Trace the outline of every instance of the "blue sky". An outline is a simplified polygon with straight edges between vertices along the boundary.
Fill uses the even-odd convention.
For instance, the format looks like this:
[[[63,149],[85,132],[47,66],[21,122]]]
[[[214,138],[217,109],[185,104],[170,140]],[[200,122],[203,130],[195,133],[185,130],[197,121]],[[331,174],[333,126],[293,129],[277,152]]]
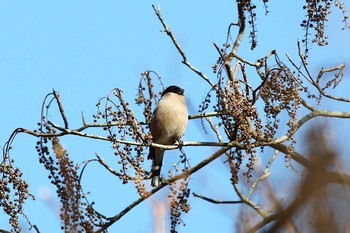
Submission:
[[[166,86],[175,84],[185,88],[190,115],[196,113],[199,105],[209,88],[197,76],[181,63],[181,58],[168,37],[159,31],[163,28],[154,13],[151,4],[160,5],[162,14],[178,39],[192,64],[215,80],[211,67],[216,61],[218,55],[212,43],[223,44],[226,38],[227,25],[236,20],[236,13],[233,1],[223,0],[214,4],[208,1],[199,3],[180,0],[175,2],[163,1],[105,1],[97,3],[96,1],[0,1],[0,88],[2,109],[0,131],[0,145],[4,144],[14,129],[20,127],[35,129],[40,116],[41,103],[45,95],[54,88],[60,93],[71,127],[75,128],[81,126],[81,112],[83,111],[87,121],[91,120],[95,110],[95,105],[100,97],[107,95],[112,88],[118,87],[123,89],[126,98],[132,103],[135,96],[140,73],[146,70],[154,70],[163,77],[163,82]],[[266,17],[261,9],[258,13],[258,48],[251,52],[247,37],[239,50],[239,55],[254,61],[275,48],[282,57],[286,52],[296,59],[296,40],[302,38],[303,32],[299,25],[305,12],[300,11],[303,3],[284,0],[282,1],[270,1],[270,14]],[[46,179],[47,173],[40,165],[34,148],[36,139],[26,135],[19,135],[14,144],[13,155],[17,165],[23,170],[25,178],[29,179],[31,192],[37,196],[37,200],[28,202],[26,210],[33,223],[37,224],[42,232],[60,232],[60,224],[53,207],[38,194],[43,193],[56,192]],[[116,214],[130,203],[137,197],[136,190],[130,185],[122,186],[118,180],[110,176],[98,166],[91,165],[86,171],[86,189],[91,191],[91,198],[96,200],[96,205],[110,215]],[[219,227],[221,232],[232,232],[235,226],[232,222],[241,206],[217,206],[191,197],[192,210],[183,217],[186,227],[180,227],[181,232],[212,232]],[[341,31],[340,14],[334,14],[328,23],[329,46],[322,48],[313,47],[310,58],[311,70],[316,74],[319,68],[345,63],[349,63],[349,48],[350,34],[349,30]],[[233,200],[237,198],[230,185],[227,177],[229,172],[219,159],[192,177],[193,191],[220,199]],[[110,232],[152,232],[151,201],[145,201],[130,212],[112,227]],[[96,151],[107,160],[113,153],[108,143],[70,137],[62,138],[63,144],[77,163],[93,157]],[[215,140],[214,136],[203,134],[198,121],[191,121],[185,135],[185,140]],[[213,149],[188,148],[186,153],[191,157],[191,163],[195,164],[215,150]],[[293,175],[293,172],[282,165],[283,157],[275,163],[280,165],[278,172],[281,177]],[[336,121],[339,132],[343,135],[350,126],[343,121]],[[0,213],[0,228],[8,228],[5,218]],[[167,190],[153,196],[154,200],[165,198]],[[344,95],[350,82],[344,79],[343,93]],[[166,164],[169,168],[176,158],[169,158]],[[341,145],[346,145],[346,141],[340,141]],[[345,77],[350,76],[347,70]],[[177,152],[167,152],[176,155]],[[54,206],[58,200],[53,200]]]

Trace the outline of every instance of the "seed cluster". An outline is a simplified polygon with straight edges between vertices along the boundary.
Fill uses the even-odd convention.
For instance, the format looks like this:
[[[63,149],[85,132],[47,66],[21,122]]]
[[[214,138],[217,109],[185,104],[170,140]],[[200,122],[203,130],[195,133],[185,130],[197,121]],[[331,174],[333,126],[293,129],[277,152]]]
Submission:
[[[137,96],[135,99],[136,104],[143,107],[143,114],[145,118],[145,122],[148,123],[151,121],[152,114],[153,112],[152,105],[157,102],[158,98],[161,94],[161,92],[157,93],[154,92],[153,84],[152,83],[152,79],[158,81],[164,89],[164,87],[161,81],[161,77],[156,73],[153,71],[148,71],[148,70],[142,73],[141,74],[141,78],[138,87],[138,91]],[[154,78],[152,75],[153,73],[155,76]]]
[[[251,0],[244,0],[246,1],[241,1],[242,7],[243,12],[247,12],[248,16],[248,20],[247,21],[251,29],[249,35],[251,46],[251,48],[252,50],[256,48],[257,44],[257,32],[256,19],[256,15],[255,11],[257,7],[255,4],[253,4]],[[266,2],[264,2],[264,6],[266,7]]]
[[[190,195],[190,190],[188,187],[188,180],[184,181],[184,180],[180,183],[179,187],[175,187],[177,182],[173,182],[170,187],[170,191],[171,193],[167,196],[170,200],[170,212],[171,216],[170,219],[171,223],[171,227],[170,232],[175,233],[179,232],[176,229],[178,225],[182,223],[185,226],[181,218],[181,214],[183,213],[187,213],[190,211],[191,207],[189,203],[188,204],[188,199]]]
[[[15,167],[14,160],[9,158],[8,154],[8,150],[0,166],[0,172],[1,176],[0,183],[0,206],[9,217],[9,223],[12,227],[12,232],[21,232],[20,222],[19,221],[19,215],[24,216],[23,205],[29,197],[35,198],[29,192],[29,187],[26,181],[22,177],[22,173],[19,168]]]
[[[244,159],[248,159],[245,165],[248,169],[243,173],[249,180],[256,161],[256,149],[262,143],[267,143],[273,141],[279,129],[281,118],[287,115],[286,127],[289,140],[289,149],[292,150],[295,143],[293,136],[298,126],[298,113],[301,103],[301,93],[305,92],[311,99],[313,97],[303,85],[301,78],[297,77],[285,64],[281,62],[275,50],[268,55],[258,60],[254,67],[257,75],[262,80],[255,88],[248,80],[257,78],[248,77],[247,66],[244,61],[238,61],[234,67],[234,73],[230,73],[231,71],[226,70],[225,61],[231,55],[227,50],[231,45],[224,44],[219,58],[213,68],[213,72],[217,74],[218,80],[217,84],[205,97],[198,112],[202,113],[209,108],[210,104],[213,99],[211,92],[215,91],[216,103],[213,107],[215,111],[220,112],[218,116],[219,120],[219,126],[222,126],[229,141],[236,141],[241,143],[244,147],[237,147],[231,150],[229,159],[233,167],[231,171],[233,175],[232,180],[238,183],[238,172],[242,164]],[[270,58],[275,58],[274,63],[270,64]],[[286,156],[286,161],[290,160],[289,156]]]
[[[147,133],[145,128],[134,115],[134,111],[130,109],[129,104],[123,98],[121,89],[114,89],[111,95],[100,100],[97,105],[97,113],[93,116],[96,123],[101,119],[105,122],[106,126],[103,128],[108,134],[108,139],[112,144],[114,152],[114,155],[118,157],[118,162],[121,166],[118,177],[122,180],[123,185],[127,183],[131,180],[133,180],[140,196],[144,196],[147,194],[145,185],[143,181],[147,174],[143,164],[145,159],[144,155],[146,147],[144,145],[150,144],[151,136]],[[140,143],[143,145],[138,145],[124,144],[120,143],[120,140]],[[101,100],[105,100],[105,104],[101,111]]]
[[[249,179],[254,168],[257,156],[256,148],[274,140],[279,130],[283,112],[287,117],[287,134],[292,151],[295,141],[293,136],[298,127],[297,117],[301,102],[301,93],[320,102],[322,95],[332,98],[321,92],[339,83],[342,77],[342,68],[337,68],[340,72],[322,88],[319,84],[319,79],[310,81],[318,90],[318,97],[308,91],[303,85],[302,80],[279,60],[276,51],[260,59],[254,64],[241,59],[231,52],[230,53],[229,34],[227,40],[220,51],[220,56],[213,68],[214,73],[218,75],[217,83],[207,94],[201,104],[199,112],[203,113],[211,106],[211,102],[215,99],[213,109],[218,112],[218,124],[230,142],[234,141],[240,144],[227,152],[232,183],[237,183],[241,165],[245,163],[246,169],[243,174]],[[97,160],[120,179],[123,184],[133,181],[140,197],[148,197],[145,181],[149,176],[144,165],[146,150],[153,139],[147,130],[152,114],[152,105],[156,103],[161,93],[153,91],[153,74],[162,86],[161,77],[152,71],[146,71],[142,74],[138,89],[138,94],[135,100],[136,104],[143,107],[144,124],[136,118],[136,110],[129,107],[129,103],[124,100],[122,90],[117,88],[97,103],[97,111],[93,116],[94,124],[87,124],[92,127],[103,128],[107,136],[92,135],[107,140],[111,143],[116,161],[120,169],[116,171],[101,161]],[[61,203],[60,217],[62,221],[62,229],[66,232],[93,232],[96,226],[100,227],[111,219],[99,214],[93,207],[95,202],[89,202],[81,186],[80,180],[81,176],[80,169],[70,158],[67,152],[60,142],[59,137],[74,131],[69,129],[58,95],[53,91],[54,98],[45,106],[49,94],[44,101],[39,129],[28,133],[39,138],[36,145],[39,161],[49,173],[48,177],[54,186]],[[3,159],[0,165],[0,206],[8,216],[13,232],[20,232],[19,215],[25,216],[22,206],[29,197],[35,198],[30,194],[28,184],[23,180],[21,170],[14,165],[14,160],[10,157],[11,143],[16,134],[25,129],[18,129],[11,137],[4,150]],[[350,27],[345,6],[338,0],[306,0],[304,7],[306,14],[301,26],[305,31],[304,43],[308,52],[308,44],[311,31],[315,32],[311,41],[321,46],[327,45],[326,25],[333,3],[343,13],[344,28]],[[177,232],[177,226],[182,223],[181,215],[192,209],[188,201],[190,195],[189,176],[180,181],[174,182],[170,185],[170,195],[171,232]],[[238,23],[229,25],[238,25],[243,33],[247,23],[251,29],[249,36],[252,50],[257,46],[256,6],[252,0],[237,1],[239,17]],[[65,124],[64,129],[48,121],[50,105],[56,97],[60,112]],[[245,71],[248,65],[255,70],[252,80],[261,79],[259,84],[255,86],[247,80],[252,74]],[[186,155],[182,152],[179,163],[184,164],[183,172],[190,168]],[[238,60],[235,66],[230,65],[234,55]],[[266,14],[268,0],[262,0]],[[174,173],[170,172],[170,178],[179,171],[175,164]],[[271,57],[275,58],[273,65],[266,61]],[[81,131],[75,131],[74,135],[80,135]],[[184,63],[191,67],[187,62],[184,55]],[[290,159],[287,155],[286,160]]]
[[[258,129],[262,128],[260,119],[259,118],[257,110],[247,92],[241,90],[242,86],[240,82],[233,81],[228,81],[222,89],[223,93],[219,95],[218,103],[214,108],[216,111],[228,113],[221,116],[221,121],[227,136],[230,141],[238,140],[242,143],[246,145],[243,155],[243,150],[235,149],[236,165],[238,169],[242,163],[242,159],[248,154],[248,161],[246,164],[247,169],[248,167],[247,178],[251,178],[250,171],[254,169],[253,167],[256,160],[256,151],[253,145],[255,140],[252,136],[251,129],[250,130],[251,124],[255,124]]]
[[[273,69],[269,72],[265,83],[261,90],[260,95],[265,104],[264,109],[267,124],[264,128],[263,134],[265,139],[272,139],[277,132],[279,126],[280,118],[277,116],[283,111],[287,112],[288,116],[287,117],[288,134],[290,135],[290,150],[293,150],[293,146],[295,142],[293,135],[297,128],[298,113],[301,103],[301,98],[300,96],[304,89],[302,86],[302,80],[294,75],[289,69],[289,68],[281,64],[279,68]],[[286,154],[286,160],[289,161],[290,157]]]
[[[39,162],[43,164],[45,168],[49,173],[48,177],[56,188],[56,191],[61,203],[61,208],[60,217],[62,221],[62,230],[70,232],[73,231],[78,231],[93,232],[93,225],[101,224],[103,220],[101,216],[93,210],[92,205],[88,202],[80,184],[80,178],[78,172],[80,168],[71,161],[66,150],[65,150],[57,137],[41,137],[36,146],[39,157]],[[44,120],[44,117],[43,120],[39,125],[39,133],[48,134],[55,132],[51,125]],[[51,150],[48,144],[51,143]],[[54,156],[50,156],[53,151]]]
[[[311,31],[315,31],[313,37],[310,42],[315,43],[320,46],[324,46],[328,44],[328,36],[325,31],[326,31],[326,23],[329,18],[327,17],[331,14],[332,4],[333,6],[333,0],[306,0],[306,4],[303,7],[304,10],[306,10],[306,14],[305,18],[300,25],[305,31],[303,42],[306,48],[305,51],[307,53],[309,49],[309,36],[311,35]],[[341,10],[343,18],[344,25],[342,29],[349,28],[350,26],[348,22],[349,17],[345,8],[344,4],[337,0],[334,3],[335,7]]]
[[[170,217],[171,227],[170,232],[175,233],[177,233],[177,226],[181,224],[182,223],[185,227],[185,223],[182,221],[181,216],[182,213],[187,213],[190,211],[191,207],[188,201],[190,194],[190,190],[188,186],[189,184],[189,177],[186,178],[180,181],[180,185],[176,181],[171,184],[169,188],[170,188],[170,192],[168,196],[170,200]],[[174,166],[174,172],[178,171],[178,168],[176,164]],[[168,172],[171,176],[175,174],[170,171]]]
[[[307,12],[306,19],[302,20],[301,27],[305,29],[306,32],[304,41],[302,42],[307,43],[308,38],[310,29],[313,29],[315,32],[314,38],[312,39],[312,43],[316,43],[321,46],[327,45],[328,43],[327,41],[328,37],[325,33],[325,22],[328,21],[328,16],[331,12],[330,9],[332,0],[321,0],[323,1],[317,0],[307,0],[305,5],[303,7]]]

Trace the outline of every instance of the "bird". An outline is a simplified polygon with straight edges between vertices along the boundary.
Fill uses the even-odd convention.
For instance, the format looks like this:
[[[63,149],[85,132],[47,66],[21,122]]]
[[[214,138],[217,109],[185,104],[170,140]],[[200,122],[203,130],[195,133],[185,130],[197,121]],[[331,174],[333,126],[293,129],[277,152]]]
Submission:
[[[188,118],[188,112],[185,100],[184,93],[184,89],[174,85],[168,87],[162,92],[161,97],[158,103],[153,112],[150,125],[150,130],[152,137],[152,142],[155,143],[165,145],[173,145],[178,142],[184,133],[187,126]],[[165,152],[163,149],[157,148],[150,146],[148,158],[152,160],[151,182],[151,186],[158,187],[160,182],[160,173],[162,165],[164,153]]]

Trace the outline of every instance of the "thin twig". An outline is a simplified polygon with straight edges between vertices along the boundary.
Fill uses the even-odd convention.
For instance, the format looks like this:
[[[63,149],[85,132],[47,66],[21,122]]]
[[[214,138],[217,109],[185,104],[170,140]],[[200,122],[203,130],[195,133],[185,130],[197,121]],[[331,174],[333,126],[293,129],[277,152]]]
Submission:
[[[99,155],[98,153],[95,153],[96,158],[97,156],[97,161],[104,167],[112,174],[118,177],[122,177],[123,176],[122,174],[117,172],[107,164],[104,161]]]
[[[193,196],[197,197],[212,203],[217,204],[240,204],[245,203],[241,200],[237,201],[221,201],[210,198],[204,196],[193,192]]]
[[[59,93],[58,93],[54,90],[53,89],[53,94],[57,102],[59,109],[61,115],[64,122],[64,125],[67,130],[69,127],[68,125],[68,121],[65,114],[62,103],[60,99],[60,97]]]
[[[337,75],[336,76],[338,77],[342,75],[344,71],[345,65],[346,64],[341,64],[335,67],[330,68],[326,69],[322,68],[319,72],[318,77],[317,75],[316,82],[313,78],[310,71],[309,70],[307,65],[307,61],[305,60],[300,47],[300,43],[298,40],[298,50],[299,58],[301,59],[302,65],[307,74],[306,76],[301,70],[301,68],[297,67],[287,53],[287,57],[292,64],[302,76],[314,86],[318,90],[321,95],[333,100],[345,102],[349,103],[350,99],[331,95],[326,93],[323,88],[320,87],[320,81],[323,75],[330,72],[339,71]]]
[[[304,74],[303,76],[310,82],[311,80],[311,84],[313,84],[320,93],[322,95],[328,98],[338,101],[346,102],[350,102],[350,99],[348,98],[339,97],[330,95],[326,93],[325,92],[319,85],[320,80],[324,73],[331,72],[333,72],[339,70],[339,72],[337,76],[340,76],[344,70],[345,64],[341,64],[338,66],[332,68],[324,69],[322,68],[319,73],[317,79],[316,77],[316,82],[313,78],[307,66],[307,63],[301,51],[300,44],[299,40],[298,42],[298,46],[299,56],[301,60],[303,67],[307,74],[308,78],[308,80]],[[301,72],[300,69],[301,68],[297,68],[298,71]]]
[[[260,63],[258,62],[254,63],[244,59],[236,54],[231,53],[230,56],[232,56],[242,62],[251,66],[256,67],[260,67]]]
[[[242,201],[244,203],[253,208],[257,213],[263,217],[266,217],[267,215],[267,213],[263,210],[260,207],[260,206],[255,203],[248,197],[243,194],[239,188],[237,183],[233,182],[233,186],[237,194]]]
[[[205,118],[210,125],[215,134],[216,134],[217,138],[221,144],[223,141],[223,140],[218,128],[217,127],[212,121],[211,118],[207,117],[208,118]],[[228,158],[230,156],[230,152],[228,151],[225,152],[225,153]]]
[[[301,49],[300,42],[298,39],[297,45],[298,49],[298,53],[299,57],[301,60],[303,66],[306,72],[309,79],[312,80],[312,83],[315,83],[314,79],[313,79],[311,74],[309,70],[308,69],[307,65],[307,61],[305,60],[304,55],[303,56]]]
[[[34,224],[33,227],[36,231],[38,233],[40,233],[40,231],[38,227],[36,227],[38,226]]]
[[[314,81],[308,77],[308,76],[304,74],[300,68],[300,67],[297,66],[292,59],[288,53],[286,53],[287,58],[289,61],[300,74],[307,80],[310,84],[315,85]]]
[[[250,189],[249,190],[248,195],[247,193],[247,198],[251,198],[250,197],[252,193],[255,189],[258,183],[268,178],[271,174],[271,172],[266,172],[268,173],[265,173],[253,182],[253,183]]]
[[[215,86],[213,82],[203,73],[192,65],[187,59],[186,55],[179,43],[172,32],[170,28],[166,23],[164,19],[162,18],[159,5],[157,8],[153,5],[152,6],[153,8],[155,13],[162,24],[164,28],[164,31],[171,39],[176,48],[182,57],[183,59],[182,63],[184,64],[197,74],[208,83],[209,83],[211,87],[214,87]]]
[[[221,135],[218,129],[211,119],[212,118],[207,117],[205,118],[206,120],[209,124],[212,129],[215,133],[219,142],[223,142],[222,136]]]
[[[85,117],[84,116],[84,112],[82,112],[82,121],[83,125],[86,125]]]
[[[320,70],[316,80],[316,87],[320,93],[322,95],[330,99],[337,100],[335,101],[340,101],[349,103],[350,101],[350,99],[348,98],[341,97],[335,96],[328,94],[323,90],[326,88],[321,88],[319,85],[320,80],[325,73],[327,73],[337,71],[339,70],[338,74],[336,74],[337,78],[343,74],[344,70],[345,64],[340,64],[339,66],[326,69],[323,68]],[[334,83],[334,87],[338,84],[336,83],[335,85]],[[339,80],[338,81],[339,83]]]
[[[272,163],[277,156],[277,154],[280,152],[277,150],[276,149],[273,155],[272,155],[267,164],[264,170],[263,175],[259,177],[259,178],[254,181],[247,195],[247,196],[249,199],[255,189],[258,183],[269,177],[271,174],[271,172],[269,170]]]

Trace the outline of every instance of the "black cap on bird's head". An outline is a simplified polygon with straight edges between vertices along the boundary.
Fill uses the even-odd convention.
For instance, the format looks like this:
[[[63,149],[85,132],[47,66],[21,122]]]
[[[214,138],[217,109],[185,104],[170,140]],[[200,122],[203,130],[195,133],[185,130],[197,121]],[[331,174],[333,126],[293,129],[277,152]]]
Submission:
[[[163,91],[163,92],[161,96],[162,96],[168,93],[174,93],[180,95],[184,95],[184,89],[181,88],[177,86],[173,85],[168,87]]]

